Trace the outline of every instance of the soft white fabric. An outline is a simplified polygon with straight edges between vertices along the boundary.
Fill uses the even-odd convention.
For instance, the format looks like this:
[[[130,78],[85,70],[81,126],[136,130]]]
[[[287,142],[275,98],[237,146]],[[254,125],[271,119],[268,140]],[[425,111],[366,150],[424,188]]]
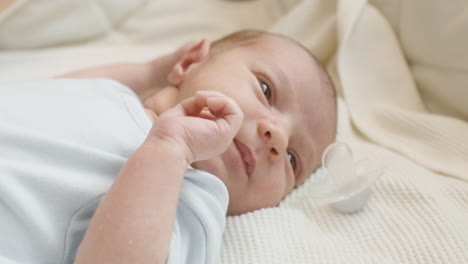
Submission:
[[[53,47],[67,45],[85,44],[90,41],[101,44],[117,44],[121,45],[134,44],[155,44],[168,43],[172,44],[195,38],[213,38],[218,37],[220,32],[228,33],[239,28],[263,28],[268,26],[277,18],[281,16],[287,8],[297,0],[228,1],[212,0],[195,1],[179,0],[164,0],[160,1],[148,0],[93,0],[89,1],[35,0],[16,0],[14,4],[0,15],[0,48],[7,49]]]
[[[207,37],[211,39],[232,30],[244,27],[266,29],[292,36],[302,42],[326,65],[334,80],[345,107],[340,119],[343,137],[351,145],[356,158],[369,157],[385,169],[385,175],[375,184],[373,197],[364,209],[354,214],[340,214],[325,206],[319,206],[307,199],[307,184],[293,192],[279,207],[261,210],[227,219],[221,263],[468,263],[468,182],[468,159],[467,104],[468,62],[466,50],[468,39],[467,5],[465,1],[413,0],[371,0],[289,0],[224,1],[218,0],[188,1],[160,0],[136,11],[118,26],[126,29],[117,35],[108,33],[85,43],[86,47],[51,44],[47,47],[59,47],[46,50],[16,51],[0,52],[0,79],[43,78],[82,66],[122,60],[141,60],[168,50],[193,37]],[[0,31],[5,30],[0,21]],[[107,12],[113,12],[110,5]]]
[[[144,140],[152,124],[135,94],[126,87],[114,81],[102,79],[84,79],[80,80],[53,80],[26,82],[0,82],[0,178],[0,262],[27,263],[72,263],[78,247],[95,210],[127,159]],[[208,173],[189,168],[182,184],[168,263],[218,263],[228,201],[228,194],[225,186],[218,178]]]
[[[38,1],[16,0],[9,9],[0,16],[0,47],[7,48],[11,47],[16,48],[23,48],[46,47],[53,45],[77,42],[82,42],[96,38],[108,33],[113,35],[115,26],[125,20],[130,14],[143,6],[148,1],[144,0],[123,1],[121,0],[116,1],[108,0],[86,1]],[[24,21],[27,16],[27,22]]]
[[[348,21],[340,21],[343,29],[343,35],[338,58],[338,69],[342,83],[343,92],[348,104],[353,121],[360,131],[365,131],[366,136],[387,147],[409,157],[419,164],[440,173],[468,181],[468,125],[465,121],[449,116],[438,115],[428,110],[423,99],[418,90],[395,36],[382,15],[371,6],[362,5],[361,9],[357,11]],[[464,86],[456,79],[446,78],[446,84],[439,88],[454,98],[468,98],[468,74],[464,73]],[[447,108],[457,107],[467,110],[467,104],[461,105],[458,100],[448,100]],[[460,67],[461,63],[457,61],[452,64],[452,72],[466,70]],[[444,64],[431,54],[427,53],[427,57],[432,57],[432,64]],[[459,40],[468,44],[468,36],[462,34]],[[416,22],[410,24],[414,27],[425,28],[425,25]],[[457,22],[464,22],[464,28],[468,29],[468,19],[464,19]],[[414,12],[414,6],[410,5],[406,12]],[[420,40],[413,40],[412,44],[422,45]],[[343,3],[343,10],[347,10],[350,4]],[[468,58],[460,57],[468,65]],[[370,43],[369,36],[375,37]],[[463,50],[459,47],[460,54],[464,54]],[[448,50],[456,47],[446,46]],[[431,15],[423,13],[419,16]],[[423,52],[418,52],[423,58]],[[421,90],[426,88],[421,84]],[[381,63],[384,57],[386,62]],[[467,5],[464,10],[468,12]],[[455,31],[461,30],[455,27]],[[354,66],[358,63],[360,67]],[[438,32],[437,28],[434,33]]]
[[[209,173],[191,168],[186,173],[182,187],[179,200],[169,256],[167,264],[196,263],[206,263],[215,264],[219,263],[223,232],[225,227],[225,219],[229,198],[227,189],[220,179]]]

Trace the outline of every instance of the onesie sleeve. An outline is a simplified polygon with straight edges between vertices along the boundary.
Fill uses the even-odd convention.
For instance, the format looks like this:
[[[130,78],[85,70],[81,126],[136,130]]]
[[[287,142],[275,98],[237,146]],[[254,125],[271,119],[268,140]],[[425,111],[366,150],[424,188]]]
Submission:
[[[215,176],[206,172],[189,168],[186,174],[182,185],[180,197],[178,204],[176,218],[167,263],[171,264],[190,263],[204,263],[215,264],[219,263],[219,258],[221,247],[228,201],[228,193],[224,184]]]

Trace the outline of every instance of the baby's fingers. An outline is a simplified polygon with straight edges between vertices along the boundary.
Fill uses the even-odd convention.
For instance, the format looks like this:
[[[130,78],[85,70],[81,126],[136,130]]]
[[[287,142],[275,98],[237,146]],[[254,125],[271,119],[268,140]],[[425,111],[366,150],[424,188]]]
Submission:
[[[235,101],[230,98],[226,97],[225,98],[221,97],[208,97],[207,100],[207,106],[211,113],[216,117],[221,117],[225,119],[229,124],[233,125],[240,124],[243,119],[243,113],[240,108]]]
[[[181,106],[183,110],[185,115],[190,116],[198,116],[204,107],[203,105],[199,104],[195,98],[193,97],[189,97],[191,98],[186,99],[180,103],[180,107]]]
[[[218,123],[218,125],[222,125],[223,122],[227,122],[227,124],[234,133],[237,133],[240,127],[243,120],[243,113],[237,103],[232,99],[219,93],[215,95],[206,97],[206,105],[210,112],[215,118],[214,121]]]
[[[210,97],[225,97],[223,94],[215,91],[197,91],[194,96],[184,100],[180,104],[183,108],[186,115],[191,116],[198,116],[202,112],[203,108],[207,107],[207,98]]]
[[[197,91],[194,97],[185,100],[181,103],[186,115],[208,119],[212,120],[222,127],[229,126],[226,128],[236,133],[240,127],[243,119],[243,113],[237,103],[232,99],[217,91]]]

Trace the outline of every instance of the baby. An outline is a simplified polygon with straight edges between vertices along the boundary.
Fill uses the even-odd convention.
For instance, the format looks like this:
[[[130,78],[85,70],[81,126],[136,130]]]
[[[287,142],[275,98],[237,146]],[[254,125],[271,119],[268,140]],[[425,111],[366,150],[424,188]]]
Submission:
[[[302,184],[320,164],[322,152],[334,140],[336,131],[336,101],[332,81],[311,53],[295,41],[280,35],[255,31],[239,31],[210,44],[205,40],[189,43],[170,56],[161,57],[148,64],[133,64],[111,66],[85,70],[69,74],[62,77],[107,77],[124,84],[135,92],[143,102],[147,129],[145,137],[120,170],[119,174],[97,207],[76,256],[76,263],[163,263],[198,262],[217,263],[225,215],[237,215],[276,205],[296,187]],[[153,74],[149,67],[158,68],[158,74]]]
[[[250,31],[242,31],[228,36],[213,43],[211,47],[208,42],[202,41],[193,46],[175,66],[169,77],[170,85],[164,88],[161,92],[146,100],[145,106],[159,116],[169,108],[203,90],[218,91],[235,101],[243,114],[243,120],[237,133],[237,127],[231,128],[236,132],[227,149],[218,155],[192,163],[193,167],[211,173],[221,179],[229,191],[228,215],[236,215],[267,207],[275,206],[294,188],[303,183],[320,164],[322,151],[335,139],[336,127],[336,105],[333,87],[328,75],[311,54],[298,43],[281,36]],[[244,162],[239,162],[238,153]]]

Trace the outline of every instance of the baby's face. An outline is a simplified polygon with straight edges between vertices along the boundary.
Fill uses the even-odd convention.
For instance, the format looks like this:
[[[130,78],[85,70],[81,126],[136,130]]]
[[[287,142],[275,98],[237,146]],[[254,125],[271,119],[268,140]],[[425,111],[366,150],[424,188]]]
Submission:
[[[197,90],[217,90],[232,98],[238,103],[244,114],[244,122],[232,143],[222,155],[211,159],[194,163],[193,167],[210,172],[220,178],[228,188],[230,199],[228,215],[236,215],[262,208],[275,206],[295,187],[303,183],[307,178],[320,164],[321,154],[326,146],[334,139],[333,131],[323,124],[323,100],[332,100],[324,95],[322,84],[317,66],[307,52],[286,40],[276,37],[259,37],[254,43],[224,51],[210,59],[193,66],[186,72],[183,83],[179,87],[178,101],[192,96]]]

